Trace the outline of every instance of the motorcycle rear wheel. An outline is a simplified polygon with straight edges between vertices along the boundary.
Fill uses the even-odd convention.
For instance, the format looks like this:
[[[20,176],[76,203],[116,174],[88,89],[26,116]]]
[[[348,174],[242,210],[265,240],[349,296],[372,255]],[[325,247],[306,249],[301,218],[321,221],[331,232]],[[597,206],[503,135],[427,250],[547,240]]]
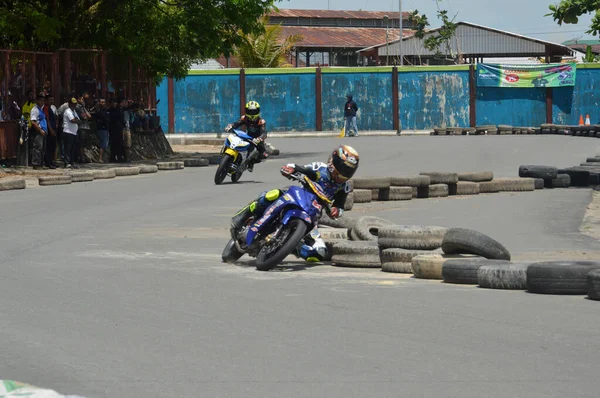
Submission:
[[[220,185],[224,180],[227,175],[230,168],[230,166],[233,160],[232,156],[228,154],[224,154],[217,169],[215,174],[214,181],[216,185]]]
[[[299,219],[292,219],[283,229],[281,232],[281,236],[276,242],[263,246],[256,258],[256,269],[260,271],[267,271],[275,267],[292,252],[307,233],[308,228],[306,223]]]
[[[233,264],[234,263],[240,258],[242,257],[244,253],[239,252],[237,248],[236,247],[234,239],[230,239],[228,243],[226,245],[222,253],[222,261],[225,263]]]

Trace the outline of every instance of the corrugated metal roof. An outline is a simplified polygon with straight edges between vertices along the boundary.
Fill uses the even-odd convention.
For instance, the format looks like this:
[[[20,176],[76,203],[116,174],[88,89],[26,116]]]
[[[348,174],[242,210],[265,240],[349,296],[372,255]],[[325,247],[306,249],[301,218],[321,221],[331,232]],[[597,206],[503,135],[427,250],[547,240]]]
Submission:
[[[568,47],[581,52],[585,53],[587,50],[587,45],[585,44],[569,44]],[[600,54],[600,45],[591,45],[592,49],[593,54]]]
[[[290,35],[299,34],[303,36],[303,40],[296,46],[306,48],[328,47],[341,48],[362,48],[381,43],[385,45],[386,37],[386,28],[353,28],[331,27],[312,27],[290,26],[282,26],[281,40]],[[388,29],[388,41],[398,41],[398,29]],[[404,30],[403,33],[405,37],[413,34],[413,30]]]
[[[397,17],[398,12],[388,11],[355,11],[333,10],[314,10],[292,9],[281,9],[278,11],[273,11],[268,15],[272,17],[297,18],[330,18],[353,19],[381,19],[386,15],[391,18]],[[407,19],[409,16],[409,12],[403,12],[403,19]]]
[[[501,30],[467,22],[459,22],[454,38],[450,43],[452,51],[467,55],[492,55],[496,54],[527,55],[545,54],[546,46],[552,46],[556,55],[571,55],[572,51],[567,47],[560,44],[537,39]],[[436,54],[423,47],[423,42],[427,37],[436,33],[440,28],[429,30],[423,39],[415,37],[405,37],[402,42],[402,53],[406,56],[430,56]],[[400,54],[399,40],[389,45],[389,56],[395,56]],[[385,55],[385,44],[377,46],[379,55]]]

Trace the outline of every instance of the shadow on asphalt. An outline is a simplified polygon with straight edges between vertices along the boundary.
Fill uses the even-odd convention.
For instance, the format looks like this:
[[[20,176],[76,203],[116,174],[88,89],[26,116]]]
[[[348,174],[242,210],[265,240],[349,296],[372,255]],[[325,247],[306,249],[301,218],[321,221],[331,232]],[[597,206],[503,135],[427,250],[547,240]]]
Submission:
[[[304,260],[297,260],[299,261],[288,262],[284,262],[275,267],[268,272],[295,272],[307,270],[315,267],[328,265],[324,263],[311,263],[301,262]],[[238,262],[232,264],[241,268],[246,268],[248,269],[256,267],[256,262],[254,259],[242,263]],[[258,270],[257,270],[257,272],[263,272]]]

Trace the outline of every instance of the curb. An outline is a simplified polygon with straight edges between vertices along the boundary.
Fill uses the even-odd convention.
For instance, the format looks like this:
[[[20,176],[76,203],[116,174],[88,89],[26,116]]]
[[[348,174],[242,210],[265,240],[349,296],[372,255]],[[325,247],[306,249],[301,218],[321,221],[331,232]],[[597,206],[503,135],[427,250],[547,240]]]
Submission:
[[[200,133],[196,134],[164,134],[171,145],[222,145],[226,137],[225,133],[221,134],[209,133]],[[275,138],[300,138],[304,137],[323,138],[337,138],[340,132],[332,131],[319,132],[313,131],[307,132],[289,132],[269,133],[266,139]],[[430,130],[406,130],[399,134],[395,131],[367,131],[359,133],[359,137],[366,136],[370,137],[377,136],[430,136]]]

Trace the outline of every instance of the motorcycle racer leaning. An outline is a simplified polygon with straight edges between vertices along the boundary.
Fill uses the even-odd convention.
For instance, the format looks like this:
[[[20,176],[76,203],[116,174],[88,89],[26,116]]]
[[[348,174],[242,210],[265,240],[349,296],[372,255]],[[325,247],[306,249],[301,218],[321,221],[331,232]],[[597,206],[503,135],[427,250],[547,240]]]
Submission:
[[[347,145],[341,145],[332,152],[327,163],[315,162],[302,166],[294,164],[288,164],[282,167],[281,174],[287,178],[293,173],[299,172],[305,175],[319,186],[328,198],[333,201],[330,214],[333,219],[342,215],[345,202],[350,189],[348,181],[355,173],[359,165],[359,154],[355,149]],[[239,211],[231,220],[232,232],[242,227],[249,217],[254,216],[257,220],[271,204],[281,196],[285,194],[285,190],[275,189],[261,193],[258,198]],[[322,261],[328,252],[316,226],[304,239],[305,243],[298,250],[296,255],[310,262]]]
[[[245,114],[240,117],[240,119],[226,127],[225,131],[228,132],[232,129],[238,129],[243,126],[247,134],[254,138],[252,141],[258,151],[259,157],[248,164],[248,171],[252,172],[254,164],[259,163],[264,159],[268,157],[264,142],[267,136],[266,127],[266,121],[260,117],[260,106],[258,102],[254,101],[248,101],[245,106]],[[254,149],[253,146],[247,155],[249,156]]]

